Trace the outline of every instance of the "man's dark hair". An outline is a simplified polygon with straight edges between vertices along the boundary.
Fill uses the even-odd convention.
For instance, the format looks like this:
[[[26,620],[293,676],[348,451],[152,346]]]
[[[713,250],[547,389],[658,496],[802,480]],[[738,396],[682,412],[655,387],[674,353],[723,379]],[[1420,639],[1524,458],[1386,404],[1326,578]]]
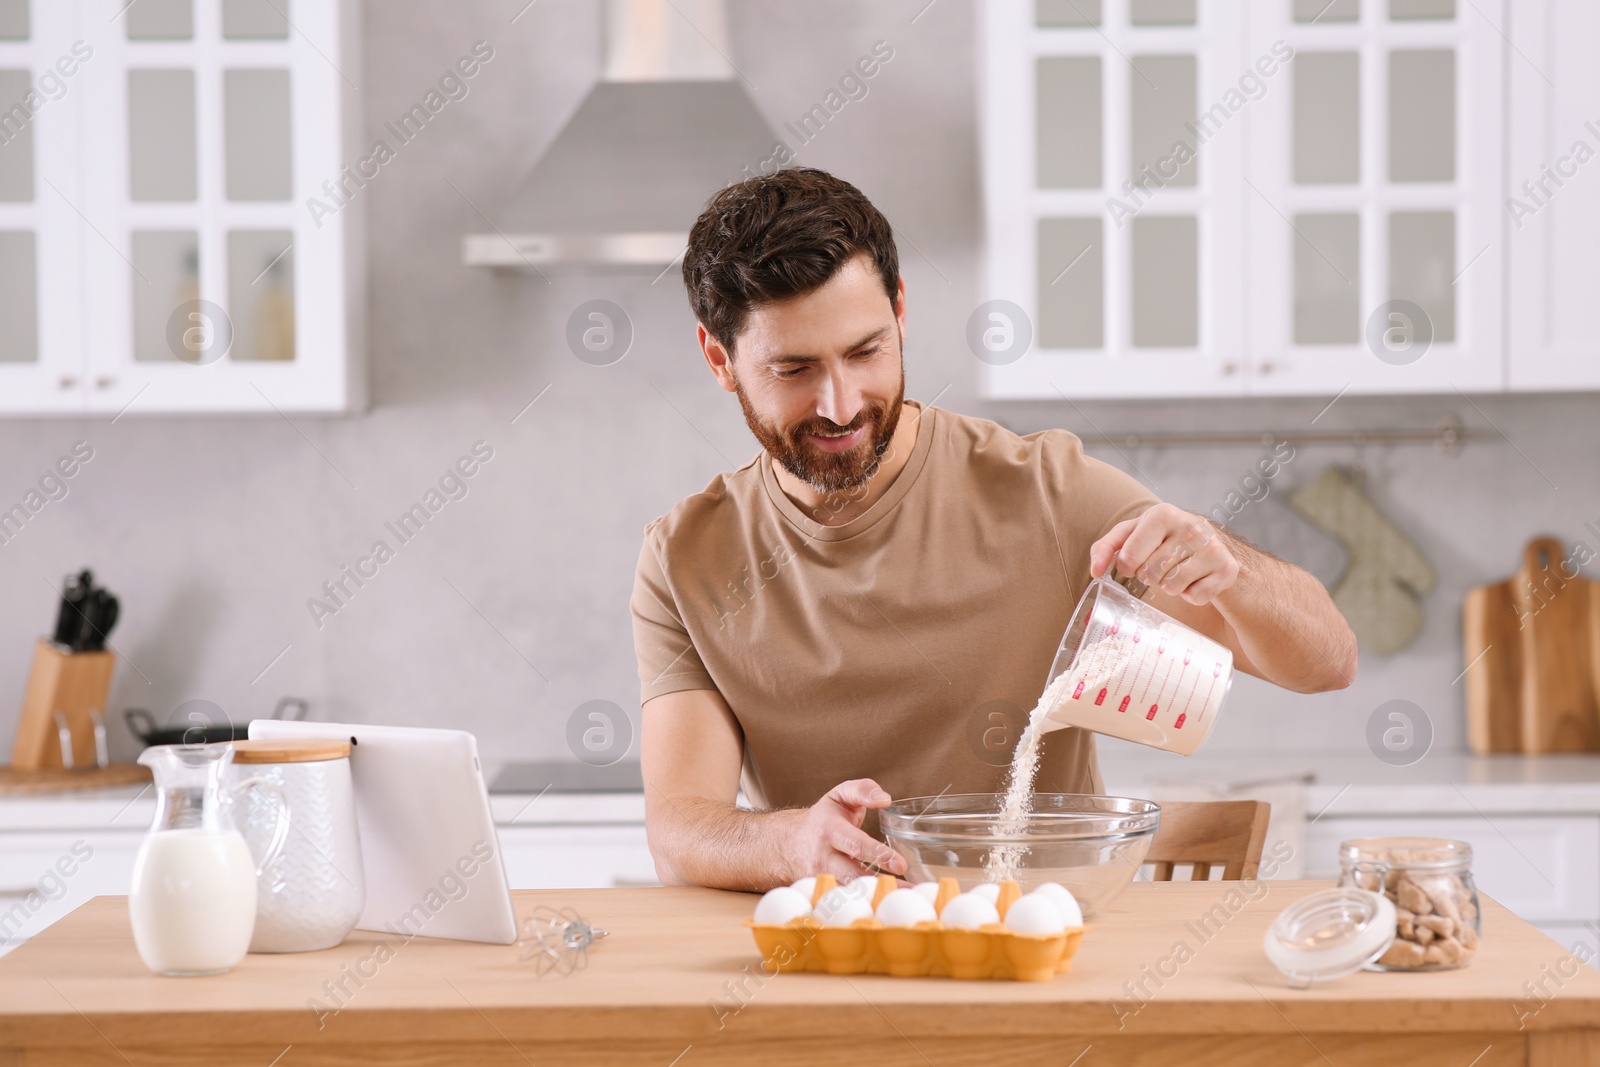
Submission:
[[[794,167],[731,184],[714,195],[691,229],[681,271],[695,318],[731,353],[749,312],[757,307],[820,289],[848,260],[864,252],[870,257],[892,305],[896,300],[899,269],[892,229],[885,218],[854,185],[817,168]]]

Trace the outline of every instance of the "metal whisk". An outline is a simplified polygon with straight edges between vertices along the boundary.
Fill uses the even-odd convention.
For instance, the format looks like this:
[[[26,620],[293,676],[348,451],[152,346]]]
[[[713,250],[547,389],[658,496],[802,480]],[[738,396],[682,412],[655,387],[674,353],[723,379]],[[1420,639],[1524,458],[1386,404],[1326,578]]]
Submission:
[[[553,971],[565,975],[584,967],[589,946],[607,935],[607,931],[590,925],[569,906],[558,909],[540,905],[521,925],[521,935],[516,943],[522,949],[521,960],[535,960],[536,973],[541,977]]]

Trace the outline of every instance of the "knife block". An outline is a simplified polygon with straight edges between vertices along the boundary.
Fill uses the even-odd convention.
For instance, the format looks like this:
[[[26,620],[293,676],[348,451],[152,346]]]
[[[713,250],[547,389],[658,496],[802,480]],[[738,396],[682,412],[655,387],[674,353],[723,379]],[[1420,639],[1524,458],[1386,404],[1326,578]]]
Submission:
[[[89,711],[99,709],[104,714],[115,661],[114,653],[107,651],[70,652],[62,650],[42,637],[37,643],[10,758],[11,768],[24,771],[64,768],[55,713],[62,712],[71,731],[74,768],[95,767],[96,761],[94,726]]]

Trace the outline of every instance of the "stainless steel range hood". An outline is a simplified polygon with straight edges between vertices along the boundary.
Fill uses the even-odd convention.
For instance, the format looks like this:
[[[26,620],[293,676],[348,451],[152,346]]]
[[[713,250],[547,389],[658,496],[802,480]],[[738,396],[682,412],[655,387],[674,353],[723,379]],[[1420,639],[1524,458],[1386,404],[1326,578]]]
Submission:
[[[725,0],[607,0],[605,74],[565,125],[487,233],[468,233],[461,242],[465,264],[523,269],[551,265],[666,266],[682,253],[690,226],[708,198],[720,187],[758,172],[780,143],[745,92],[729,59]]]

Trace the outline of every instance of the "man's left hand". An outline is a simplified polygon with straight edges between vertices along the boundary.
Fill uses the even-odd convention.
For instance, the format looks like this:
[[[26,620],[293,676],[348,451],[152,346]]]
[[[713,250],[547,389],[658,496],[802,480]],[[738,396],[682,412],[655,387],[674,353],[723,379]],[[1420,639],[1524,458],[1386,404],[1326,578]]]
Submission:
[[[1207,604],[1236,583],[1241,565],[1218,529],[1202,517],[1165,502],[1155,504],[1135,519],[1120,522],[1090,547],[1090,577],[1102,576],[1114,561],[1120,575],[1132,576],[1149,585],[1198,607]]]

